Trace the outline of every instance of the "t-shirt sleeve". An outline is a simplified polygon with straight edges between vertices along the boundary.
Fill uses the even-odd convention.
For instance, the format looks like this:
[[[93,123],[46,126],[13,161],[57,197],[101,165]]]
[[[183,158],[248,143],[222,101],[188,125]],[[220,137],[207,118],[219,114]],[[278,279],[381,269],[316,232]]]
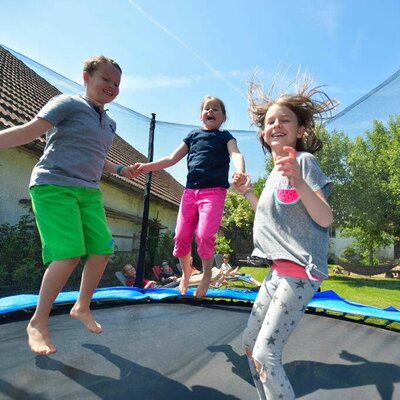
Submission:
[[[183,141],[187,146],[190,150],[190,146],[192,139],[193,135],[195,131],[196,130],[192,130],[192,131],[187,134],[187,135],[183,140]]]
[[[332,182],[322,171],[316,158],[312,154],[308,153],[302,153],[299,160],[302,171],[302,176],[309,186],[315,191],[322,190],[326,198],[328,197],[332,188]]]
[[[226,131],[223,131],[225,135],[226,139],[227,144],[230,140],[234,139],[232,140],[236,140],[236,139],[229,131],[225,130]]]
[[[58,125],[71,111],[71,107],[72,103],[70,97],[64,94],[62,94],[52,98],[39,112],[37,115],[38,118],[41,118],[49,122],[54,126]]]

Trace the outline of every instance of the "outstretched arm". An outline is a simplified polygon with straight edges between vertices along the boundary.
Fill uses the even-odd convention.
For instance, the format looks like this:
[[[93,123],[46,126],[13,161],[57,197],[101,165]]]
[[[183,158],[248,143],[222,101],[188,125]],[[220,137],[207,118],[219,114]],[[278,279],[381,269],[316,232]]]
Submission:
[[[36,117],[27,123],[0,131],[0,148],[16,147],[22,145],[26,144],[41,136],[42,135],[53,126],[51,123],[41,118]]]
[[[249,176],[245,174],[243,180],[243,175],[235,173],[233,175],[233,181],[232,183],[236,190],[238,190],[250,204],[250,205],[255,212],[258,204],[258,199],[252,190],[251,180]]]
[[[114,163],[106,159],[104,165],[103,172],[106,173],[118,174],[125,177],[129,179],[133,179],[136,175],[135,174],[135,169],[133,165],[125,166],[117,164]]]
[[[239,149],[237,145],[236,139],[232,139],[228,142],[227,147],[228,151],[230,155],[236,171],[238,173],[245,173],[245,163],[244,158]]]
[[[139,175],[140,173],[152,171],[162,170],[176,164],[178,162],[188,153],[188,147],[183,141],[182,144],[173,152],[167,156],[161,158],[155,161],[148,163],[138,163],[134,164],[135,176]]]

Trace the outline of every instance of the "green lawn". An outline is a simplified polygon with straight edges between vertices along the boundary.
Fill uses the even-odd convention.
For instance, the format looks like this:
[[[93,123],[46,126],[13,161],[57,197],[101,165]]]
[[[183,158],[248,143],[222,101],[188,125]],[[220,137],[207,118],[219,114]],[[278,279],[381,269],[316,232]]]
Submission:
[[[324,281],[321,286],[321,291],[331,290],[335,291],[338,295],[350,301],[381,308],[385,308],[392,306],[400,310],[400,279],[395,279],[385,278],[381,276],[375,277],[368,277],[352,274],[350,276],[338,274],[334,274],[331,266],[329,269],[329,278]],[[257,280],[262,282],[265,276],[269,272],[269,268],[249,267],[241,267],[239,272],[250,274]],[[368,318],[366,323],[381,326],[386,322],[378,319]],[[393,322],[389,328],[400,332],[400,323]],[[360,320],[362,317],[352,316],[346,316],[354,320]],[[328,313],[336,315],[333,311]]]
[[[329,290],[333,290],[340,296],[350,301],[382,308],[392,306],[400,309],[400,279],[392,279],[380,277],[368,277],[351,274],[350,276],[344,275],[334,274],[330,267],[329,279],[325,280],[321,287],[321,291]],[[270,268],[248,267],[241,267],[239,272],[251,274],[257,280],[261,282]]]

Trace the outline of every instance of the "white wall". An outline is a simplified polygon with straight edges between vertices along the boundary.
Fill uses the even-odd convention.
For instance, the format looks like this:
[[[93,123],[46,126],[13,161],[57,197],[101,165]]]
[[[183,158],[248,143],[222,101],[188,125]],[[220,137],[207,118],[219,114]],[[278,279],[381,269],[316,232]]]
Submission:
[[[22,216],[28,213],[28,209],[20,205],[20,200],[30,200],[28,188],[31,172],[38,159],[37,155],[21,148],[13,148],[9,149],[0,149],[0,224],[7,223],[16,224]],[[143,213],[143,192],[118,187],[105,181],[100,181],[100,188],[103,194],[104,205],[114,210],[141,218]],[[120,251],[128,251],[139,248],[140,240],[141,222],[136,222],[116,217],[108,218],[109,226],[115,236],[115,241]],[[149,218],[152,219],[157,217],[161,224],[173,232],[175,228],[178,207],[162,201],[151,200],[150,205]]]
[[[340,231],[336,229],[336,238],[329,238],[329,253],[334,255],[336,257],[342,257],[342,251],[356,239],[350,238],[340,236]],[[383,248],[375,254],[378,258],[387,259],[394,259],[394,245],[390,245],[390,246]]]
[[[24,150],[16,148],[10,149],[0,149],[0,225],[7,222],[13,225],[17,223],[22,215],[28,214],[28,210],[22,207],[19,202],[22,198],[26,200],[30,199],[28,186],[32,170],[37,161],[37,156]]]

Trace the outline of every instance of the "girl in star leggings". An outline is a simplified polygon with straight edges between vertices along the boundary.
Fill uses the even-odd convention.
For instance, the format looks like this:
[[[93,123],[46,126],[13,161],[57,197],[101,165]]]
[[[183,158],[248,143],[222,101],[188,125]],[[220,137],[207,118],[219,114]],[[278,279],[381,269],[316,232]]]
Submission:
[[[291,94],[282,94],[275,98],[264,94],[258,82],[250,82],[248,95],[249,111],[254,124],[260,128],[259,137],[263,150],[271,153],[274,164],[259,199],[253,193],[250,178],[244,183],[242,177],[233,175],[233,184],[249,203],[255,212],[253,235],[255,254],[266,258],[271,265],[271,271],[263,282],[252,310],[243,338],[243,342],[259,397],[263,400],[295,400],[295,394],[282,366],[282,352],[291,334],[301,319],[309,301],[318,289],[323,279],[327,278],[328,228],[333,219],[332,211],[326,200],[330,192],[332,184],[329,178],[322,172],[313,153],[322,147],[322,143],[317,134],[319,126],[316,122],[326,117],[337,103],[317,88],[311,88],[311,80],[306,76],[298,78],[295,92]]]

